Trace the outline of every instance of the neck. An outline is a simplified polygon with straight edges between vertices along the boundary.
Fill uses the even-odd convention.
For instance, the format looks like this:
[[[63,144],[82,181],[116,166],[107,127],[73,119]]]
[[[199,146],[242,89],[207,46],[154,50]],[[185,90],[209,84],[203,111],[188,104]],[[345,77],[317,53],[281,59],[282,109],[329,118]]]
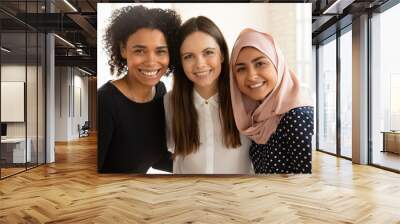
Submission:
[[[199,86],[195,85],[194,84],[194,89],[198,92],[201,97],[206,100],[213,96],[217,93],[218,89],[217,90],[217,85],[210,86],[204,87]]]
[[[153,91],[154,87],[144,85],[139,82],[132,76],[128,74],[129,75],[126,75],[124,79],[127,86],[129,90],[130,95],[133,99],[134,101],[145,102],[150,101],[153,97]]]

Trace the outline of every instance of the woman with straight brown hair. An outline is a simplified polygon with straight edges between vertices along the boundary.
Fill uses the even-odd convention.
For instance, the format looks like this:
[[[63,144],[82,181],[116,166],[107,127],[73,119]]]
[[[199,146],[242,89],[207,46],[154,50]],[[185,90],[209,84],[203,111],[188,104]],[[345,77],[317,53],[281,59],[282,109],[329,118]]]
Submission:
[[[203,16],[199,16],[190,19],[184,23],[178,31],[175,55],[177,63],[175,67],[173,90],[164,96],[164,105],[166,113],[168,148],[174,155],[173,173],[186,174],[245,174],[252,173],[252,166],[248,156],[250,141],[245,137],[240,135],[235,124],[231,102],[229,82],[229,57],[227,45],[221,32],[211,20]]]

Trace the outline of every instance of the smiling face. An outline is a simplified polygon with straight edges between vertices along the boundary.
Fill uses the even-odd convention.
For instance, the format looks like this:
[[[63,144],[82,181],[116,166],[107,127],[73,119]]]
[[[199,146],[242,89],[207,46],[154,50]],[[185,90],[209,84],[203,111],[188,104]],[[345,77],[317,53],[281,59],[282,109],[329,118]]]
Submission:
[[[138,82],[140,84],[147,87],[151,87],[155,86],[166,72],[169,64],[169,54],[167,44],[164,36],[162,32],[156,29],[142,28],[129,36],[124,46],[121,46],[121,56],[127,60],[128,75]]]
[[[219,46],[215,39],[211,36],[203,32],[196,31],[186,37],[182,44],[180,48],[180,53],[182,64],[183,69],[188,79],[194,83],[194,87],[198,92],[205,91],[212,89],[216,91],[217,87],[218,78],[221,72],[221,64],[223,61],[223,57]]]
[[[275,68],[273,64],[270,59],[257,49],[250,47],[245,47],[240,51],[233,70],[233,74],[236,79],[239,90],[250,98],[257,101],[261,101],[269,95],[272,91],[276,85],[278,76]]]

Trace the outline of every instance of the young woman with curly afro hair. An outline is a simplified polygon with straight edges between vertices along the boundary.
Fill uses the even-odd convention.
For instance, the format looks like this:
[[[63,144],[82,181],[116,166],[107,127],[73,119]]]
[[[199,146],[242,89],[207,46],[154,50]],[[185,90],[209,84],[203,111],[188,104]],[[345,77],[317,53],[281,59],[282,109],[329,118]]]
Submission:
[[[173,58],[169,56],[175,47],[174,39],[181,22],[180,16],[175,11],[156,8],[147,8],[143,6],[128,6],[117,10],[113,13],[108,27],[104,36],[105,47],[109,57],[108,63],[112,74],[118,79],[106,83],[98,91],[98,172],[105,173],[146,173],[150,167],[166,171],[172,171],[171,155],[166,148],[165,123],[163,97],[166,91],[164,84],[160,81],[161,77],[173,71]]]

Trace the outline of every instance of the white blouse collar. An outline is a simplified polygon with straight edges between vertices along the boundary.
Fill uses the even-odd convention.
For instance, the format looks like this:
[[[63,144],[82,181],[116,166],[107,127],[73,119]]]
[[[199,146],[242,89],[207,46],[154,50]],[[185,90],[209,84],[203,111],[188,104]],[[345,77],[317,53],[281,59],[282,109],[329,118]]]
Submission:
[[[215,94],[208,99],[207,100],[202,97],[194,88],[193,91],[194,104],[196,107],[207,104],[210,104],[214,106],[218,106],[218,93]]]

